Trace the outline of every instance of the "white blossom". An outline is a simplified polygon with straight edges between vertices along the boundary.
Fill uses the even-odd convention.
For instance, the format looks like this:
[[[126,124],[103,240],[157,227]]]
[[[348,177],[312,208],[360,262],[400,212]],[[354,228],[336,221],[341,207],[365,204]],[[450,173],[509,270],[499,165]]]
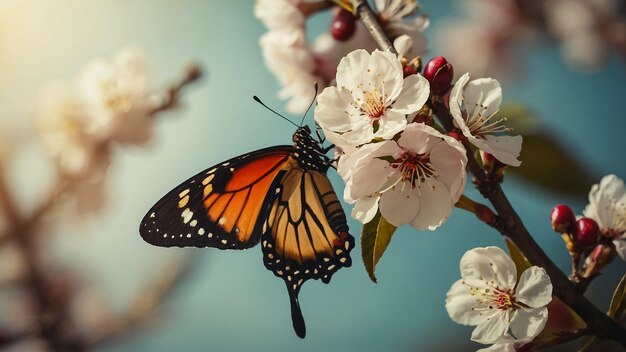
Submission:
[[[618,254],[622,259],[626,260],[626,192],[623,180],[614,175],[608,175],[603,177],[599,184],[594,184],[589,193],[589,203],[583,211],[584,216],[588,217],[596,221],[600,227],[601,235],[612,239]]]
[[[501,344],[494,347],[506,351],[507,345],[515,341],[529,342],[543,330],[548,318],[548,310],[546,306],[552,299],[552,285],[548,276],[543,268],[533,266],[525,270],[518,280],[514,263],[504,251],[497,247],[474,248],[465,253],[460,262],[461,279],[454,283],[448,292],[446,300],[446,308],[451,319],[459,324],[477,326],[472,333],[471,340],[485,344]]]
[[[497,159],[503,163],[514,166],[518,166],[522,163],[517,159],[520,153],[522,144],[522,136],[493,135],[511,131],[502,124],[505,119],[493,121],[492,119],[499,109],[502,99],[502,91],[498,81],[491,78],[483,78],[474,80],[468,83],[470,74],[465,73],[455,84],[450,95],[450,111],[456,126],[460,128],[469,141],[478,148],[493,155]]]
[[[36,117],[36,123],[44,148],[52,158],[61,173],[72,178],[99,177],[104,174],[110,162],[108,153],[100,141],[89,134],[86,127],[89,123],[89,116],[86,111],[84,104],[79,98],[74,85],[64,82],[55,82],[44,88]]]
[[[407,124],[406,116],[422,108],[429,95],[429,82],[419,74],[403,78],[402,67],[397,57],[393,54],[376,50],[371,54],[364,50],[356,50],[341,60],[337,70],[336,82],[338,87],[328,87],[318,96],[318,104],[315,110],[315,119],[331,142],[339,146],[358,146],[369,142],[375,138],[389,139],[401,131]]]
[[[467,161],[465,151],[461,143],[451,137],[443,135],[431,127],[424,124],[412,123],[405,128],[398,141],[392,140],[362,146],[353,153],[345,155],[339,165],[339,173],[347,180],[344,197],[347,202],[356,204],[352,215],[364,223],[369,222],[379,208],[381,215],[394,226],[409,224],[417,230],[433,230],[440,226],[449,216],[454,205],[463,192],[466,180],[465,166]]]
[[[152,113],[157,104],[150,96],[151,70],[147,58],[140,50],[128,48],[121,51],[111,59],[97,59],[87,64],[77,78],[78,88],[86,110],[90,117],[88,121],[87,132],[98,139],[104,140],[109,139],[132,144],[144,144],[151,138],[154,124]]]

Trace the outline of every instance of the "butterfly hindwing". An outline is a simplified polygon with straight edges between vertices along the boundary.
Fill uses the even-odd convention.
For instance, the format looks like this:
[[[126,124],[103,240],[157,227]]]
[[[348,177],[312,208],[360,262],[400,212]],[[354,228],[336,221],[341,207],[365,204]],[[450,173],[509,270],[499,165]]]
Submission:
[[[166,247],[178,246],[213,247],[221,249],[246,249],[259,243],[260,230],[266,209],[263,205],[269,190],[277,175],[288,159],[293,146],[275,146],[239,156],[209,168],[192,177],[171,191],[152,207],[141,222],[140,231],[142,238],[151,244]]]
[[[265,266],[277,276],[284,280],[288,290],[291,302],[292,320],[297,334],[303,338],[305,334],[305,325],[299,305],[298,296],[301,285],[309,279],[320,279],[327,284],[335,272],[341,268],[351,266],[350,250],[354,247],[354,239],[348,232],[345,215],[334,191],[325,173],[314,170],[305,171],[298,167],[294,160],[289,159],[292,167],[288,167],[278,175],[273,185],[274,195],[267,204],[268,208],[267,221],[263,226],[261,240]]]

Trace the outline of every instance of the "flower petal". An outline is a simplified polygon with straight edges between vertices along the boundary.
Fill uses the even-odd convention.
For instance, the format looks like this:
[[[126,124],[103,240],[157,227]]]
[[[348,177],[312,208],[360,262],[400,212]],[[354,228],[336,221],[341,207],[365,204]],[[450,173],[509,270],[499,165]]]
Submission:
[[[465,149],[461,143],[453,138],[444,136],[445,141],[438,144],[431,150],[430,159],[431,164],[437,176],[437,180],[446,186],[450,193],[451,199],[455,204],[463,193],[467,176],[465,169],[467,162],[467,158]]]
[[[402,90],[396,99],[392,106],[392,109],[403,114],[410,114],[421,109],[429,97],[430,91],[430,87],[428,81],[424,77],[419,74],[407,76],[403,81]]]
[[[405,57],[407,53],[408,53],[412,50],[413,41],[411,37],[407,35],[403,34],[395,39],[393,43],[394,47],[398,53],[398,57]]]
[[[582,213],[586,216],[595,220],[603,231],[614,227],[615,220],[621,216],[626,218],[626,191],[623,180],[612,174],[603,177],[599,184],[593,185],[589,193],[589,203]],[[626,228],[613,230],[619,230],[626,231]]]
[[[516,288],[516,299],[529,307],[536,308],[542,307],[548,304],[552,299],[552,290],[553,288],[549,277],[543,268],[536,266],[531,266],[522,273],[520,277],[519,282]]]
[[[402,114],[393,110],[387,110],[383,116],[379,120],[379,128],[374,134],[375,137],[386,139],[390,139],[402,131],[407,124],[407,120],[404,114]]]
[[[357,112],[351,113],[353,109],[352,103],[352,97],[347,89],[341,89],[334,87],[326,87],[317,98],[318,104],[314,110],[315,120],[322,128],[338,132],[344,132],[352,130],[356,124],[357,124],[363,119]]]
[[[490,151],[480,148],[490,153],[498,160],[505,164],[517,167],[521,165],[521,161],[517,159],[521,151],[523,136],[509,136],[505,135],[501,136],[485,135],[485,142],[489,147]],[[477,144],[473,143],[477,146]]]
[[[620,239],[612,241],[615,246],[617,254],[624,260],[626,261],[626,238],[622,238]]]
[[[417,230],[423,230],[427,229],[433,231],[441,225],[449,216],[453,207],[453,203],[451,197],[450,192],[446,186],[434,178],[429,178],[418,187],[412,191],[419,199],[420,208],[417,214],[411,221],[411,226]]]
[[[420,210],[421,205],[418,197],[411,192],[411,186],[403,181],[400,182],[390,190],[384,192],[381,196],[380,205],[380,210],[382,215],[388,222],[397,227],[410,222]]]
[[[470,286],[463,283],[463,280],[457,280],[451,287],[447,294],[445,307],[450,317],[454,322],[465,325],[477,325],[485,321],[488,316],[481,314],[481,310],[477,310],[474,308],[483,308],[486,306],[478,302],[475,297],[470,294]]]
[[[495,114],[499,109],[502,99],[502,90],[498,81],[491,78],[479,78],[468,83],[463,94],[464,98],[464,105],[467,111],[468,115],[472,116],[474,112],[474,109],[480,109],[483,115],[489,117]]]
[[[355,166],[352,176],[352,180],[350,185],[346,185],[346,194],[349,199],[356,199],[367,196],[370,196],[382,190],[384,186],[391,180],[395,171],[391,166],[389,162],[384,160],[379,159],[380,156],[391,155],[395,154],[399,149],[396,143],[392,141],[381,142],[381,146],[367,156],[362,158]]]
[[[371,197],[364,197],[357,199],[354,207],[351,214],[354,219],[356,219],[362,223],[365,224],[371,221],[376,214],[378,210],[378,205],[380,198],[379,196],[373,196]]]
[[[450,94],[449,101],[449,106],[450,112],[454,120],[456,126],[463,130],[467,129],[466,123],[463,117],[463,114],[461,108],[463,101],[463,96],[464,88],[470,78],[469,73],[465,73],[464,75],[459,78],[453,87]]]
[[[473,286],[480,286],[487,282],[494,281],[497,286],[510,289],[515,287],[516,281],[516,269],[513,262],[507,254],[501,249],[497,247],[492,246],[488,247],[480,247],[467,251],[462,258],[460,263],[461,277]]]
[[[511,331],[515,338],[522,340],[531,339],[538,335],[543,330],[548,319],[548,309],[544,307],[542,308],[521,308],[515,311],[511,320],[510,325]]]
[[[509,328],[509,310],[497,311],[493,316],[489,317],[483,322],[476,327],[472,333],[471,340],[477,342],[485,344],[494,343],[497,339],[506,334]]]
[[[516,344],[510,343],[506,343],[500,344],[496,343],[489,347],[477,350],[477,352],[516,352],[515,345]]]

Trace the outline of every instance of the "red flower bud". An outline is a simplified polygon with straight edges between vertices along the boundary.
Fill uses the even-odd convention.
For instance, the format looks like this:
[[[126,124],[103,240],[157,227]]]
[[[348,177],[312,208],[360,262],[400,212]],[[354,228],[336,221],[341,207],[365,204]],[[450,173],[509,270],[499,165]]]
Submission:
[[[423,76],[431,83],[431,91],[436,94],[440,95],[444,94],[449,90],[454,74],[453,66],[442,56],[438,56],[431,59],[425,66]]]
[[[453,129],[447,133],[447,135],[457,140],[458,141],[462,141],[462,140],[464,136],[462,132],[458,129]]]
[[[599,227],[597,223],[593,219],[587,218],[582,218],[575,222],[573,238],[576,245],[584,248],[592,245],[596,243],[599,233]]]
[[[562,233],[572,233],[574,224],[576,221],[575,216],[571,208],[566,205],[561,204],[554,207],[551,211],[550,216],[552,227],[555,232]]]
[[[356,30],[356,19],[353,14],[346,10],[340,9],[335,15],[331,23],[330,27],[330,31],[333,38],[339,41],[346,41],[352,37]]]

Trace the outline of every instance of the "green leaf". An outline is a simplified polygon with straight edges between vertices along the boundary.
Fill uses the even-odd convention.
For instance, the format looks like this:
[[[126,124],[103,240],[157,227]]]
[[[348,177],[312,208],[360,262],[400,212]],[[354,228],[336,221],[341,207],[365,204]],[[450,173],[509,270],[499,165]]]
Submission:
[[[365,268],[373,282],[377,282],[375,275],[375,268],[377,264],[387,248],[396,229],[396,227],[390,223],[378,212],[372,220],[363,226],[361,240],[362,256]]]
[[[506,244],[509,250],[511,259],[512,259],[516,267],[517,273],[517,277],[519,278],[523,272],[531,266],[531,264],[516,245],[509,239],[505,239]]]
[[[523,144],[520,159],[523,164],[519,167],[510,167],[506,171],[532,184],[551,192],[569,196],[586,197],[590,186],[597,181],[591,171],[572,155],[570,150],[564,148],[556,142],[552,135],[544,132],[536,132],[523,134]]]
[[[610,305],[609,309],[607,313],[609,316],[617,320],[621,319],[622,315],[623,315],[626,308],[626,273],[624,275],[618,284],[614,292]]]

